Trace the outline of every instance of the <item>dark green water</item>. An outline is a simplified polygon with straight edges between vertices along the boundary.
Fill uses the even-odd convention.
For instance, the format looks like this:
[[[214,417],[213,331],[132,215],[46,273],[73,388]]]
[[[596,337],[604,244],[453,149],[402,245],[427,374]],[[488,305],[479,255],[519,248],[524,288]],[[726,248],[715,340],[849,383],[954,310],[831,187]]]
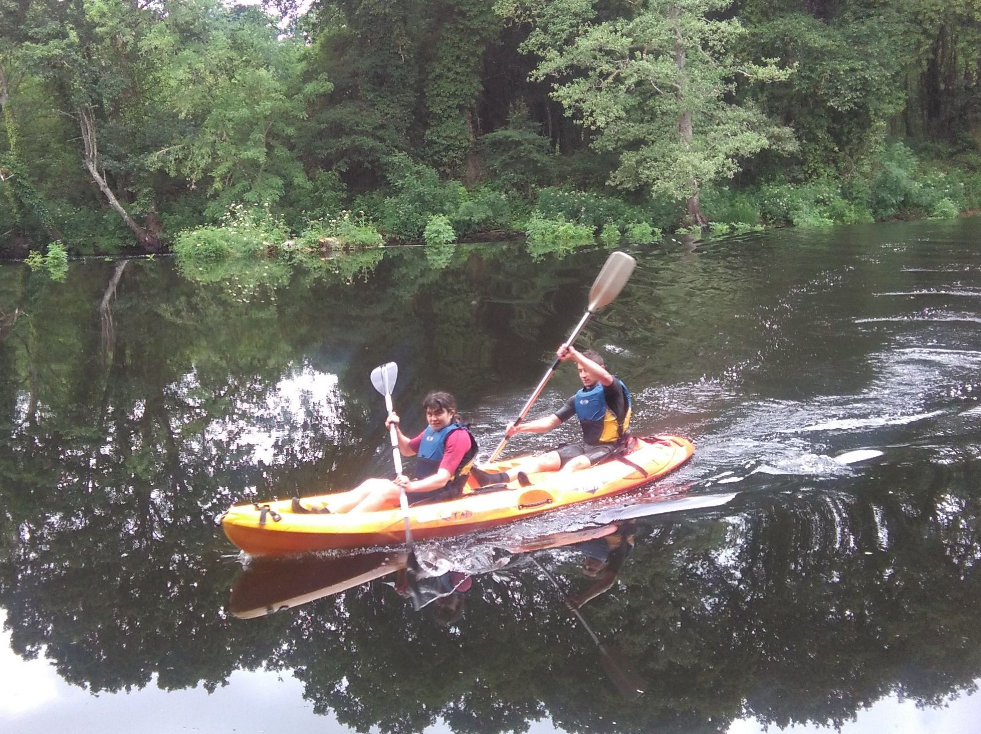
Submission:
[[[691,499],[733,498],[713,508],[641,516],[610,531],[634,544],[614,584],[572,616],[534,558],[571,594],[591,588],[581,562],[595,547],[568,545],[531,554],[500,553],[547,533],[595,529],[633,498],[431,548],[474,576],[458,620],[441,626],[435,604],[417,611],[382,578],[254,620],[231,615],[231,589],[252,582],[215,521],[225,507],[243,499],[307,495],[390,472],[383,403],[367,379],[373,366],[393,360],[400,366],[395,401],[407,429],[424,424],[418,402],[430,388],[451,390],[489,454],[585,308],[587,291],[608,253],[600,250],[534,262],[509,245],[387,251],[291,272],[272,267],[208,285],[187,280],[167,261],[73,264],[67,282],[54,283],[19,266],[0,266],[0,595],[8,648],[0,659],[0,730],[10,731],[249,731],[512,732],[759,732],[763,726],[842,726],[847,733],[872,730],[970,732],[979,715],[981,559],[981,222],[959,221],[768,233],[692,247],[675,241],[631,249],[638,267],[621,297],[589,323],[578,344],[599,349],[635,394],[634,432],[686,434],[698,445],[693,461],[665,482]],[[531,415],[557,408],[578,383],[571,367],[561,369]],[[322,572],[285,564],[271,571],[270,599]],[[622,669],[632,669],[645,694],[627,701],[613,683]],[[510,452],[548,447],[556,434],[512,439]],[[878,452],[849,465],[834,458],[855,450]]]

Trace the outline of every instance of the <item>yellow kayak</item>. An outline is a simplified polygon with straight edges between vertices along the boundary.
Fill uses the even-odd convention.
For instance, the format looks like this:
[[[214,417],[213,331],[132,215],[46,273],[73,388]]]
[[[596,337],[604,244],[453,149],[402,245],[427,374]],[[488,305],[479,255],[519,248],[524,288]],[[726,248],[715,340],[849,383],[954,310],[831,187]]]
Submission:
[[[693,454],[694,446],[688,439],[672,436],[635,439],[629,451],[618,457],[576,472],[549,472],[530,475],[530,486],[520,486],[517,481],[494,488],[478,488],[469,483],[462,497],[448,501],[416,505],[408,510],[413,540],[420,540],[458,535],[512,522],[559,508],[621,493],[651,482],[681,466]],[[325,514],[293,512],[291,499],[232,506],[220,519],[228,539],[240,549],[254,556],[281,556],[316,551],[402,544],[405,539],[403,514],[400,509],[361,513]],[[492,465],[490,471],[507,469],[522,460],[518,457]],[[303,498],[304,506],[315,507],[329,496]]]

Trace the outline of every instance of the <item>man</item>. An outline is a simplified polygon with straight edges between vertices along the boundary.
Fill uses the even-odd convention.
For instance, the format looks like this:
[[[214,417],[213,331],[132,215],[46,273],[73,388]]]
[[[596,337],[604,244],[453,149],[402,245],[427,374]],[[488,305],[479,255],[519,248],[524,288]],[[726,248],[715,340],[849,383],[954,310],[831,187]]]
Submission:
[[[629,438],[628,427],[631,415],[631,397],[624,383],[607,370],[603,358],[592,349],[580,352],[570,345],[563,345],[556,353],[560,361],[575,361],[583,387],[554,414],[533,421],[509,424],[505,435],[509,437],[517,433],[543,433],[553,430],[574,415],[578,417],[583,433],[582,443],[565,445],[547,453],[526,459],[506,472],[488,472],[474,467],[471,472],[481,486],[511,481],[516,477],[523,486],[529,485],[528,473],[552,471],[574,471],[588,467],[608,457]]]
[[[401,473],[393,480],[371,477],[354,489],[331,496],[323,508],[309,509],[302,506],[297,498],[293,502],[293,512],[328,512],[333,513],[366,512],[398,507],[400,503],[400,489],[405,488],[410,504],[426,501],[449,499],[458,494],[466,480],[472,460],[477,452],[477,445],[467,426],[461,423],[457,415],[455,398],[447,392],[432,392],[423,401],[428,424],[425,430],[410,440],[399,428],[400,419],[396,413],[391,413],[386,420],[386,429],[395,424],[399,450],[404,456],[417,456],[413,480]]]

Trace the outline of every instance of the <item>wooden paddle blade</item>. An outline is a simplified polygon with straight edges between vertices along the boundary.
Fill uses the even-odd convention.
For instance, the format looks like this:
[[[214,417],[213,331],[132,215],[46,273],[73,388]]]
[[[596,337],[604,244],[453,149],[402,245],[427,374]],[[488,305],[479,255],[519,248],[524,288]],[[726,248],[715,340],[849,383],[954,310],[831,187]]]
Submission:
[[[636,263],[633,257],[623,252],[617,251],[610,255],[597,277],[590,291],[588,311],[593,312],[613,301],[621,291],[632,273]]]
[[[397,363],[390,362],[373,369],[370,376],[372,384],[379,393],[386,396],[391,394],[397,379],[398,371]]]

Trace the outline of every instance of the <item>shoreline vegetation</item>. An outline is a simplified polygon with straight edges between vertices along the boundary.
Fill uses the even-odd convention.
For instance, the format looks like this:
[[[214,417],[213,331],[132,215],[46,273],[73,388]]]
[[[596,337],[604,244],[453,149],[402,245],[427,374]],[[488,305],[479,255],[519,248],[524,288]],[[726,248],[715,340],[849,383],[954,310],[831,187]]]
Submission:
[[[772,227],[808,227],[902,219],[949,218],[981,210],[981,136],[979,91],[981,9],[929,0],[912,8],[900,0],[795,3],[788,0],[650,0],[637,4],[559,0],[462,0],[376,7],[354,0],[321,1],[305,13],[201,0],[145,4],[122,0],[11,1],[0,6],[0,255],[63,278],[68,256],[174,253],[184,273],[217,280],[233,261],[295,259],[419,242],[433,248],[486,239],[522,239],[533,258],[597,243],[610,247],[651,242],[666,233],[717,236]]]

